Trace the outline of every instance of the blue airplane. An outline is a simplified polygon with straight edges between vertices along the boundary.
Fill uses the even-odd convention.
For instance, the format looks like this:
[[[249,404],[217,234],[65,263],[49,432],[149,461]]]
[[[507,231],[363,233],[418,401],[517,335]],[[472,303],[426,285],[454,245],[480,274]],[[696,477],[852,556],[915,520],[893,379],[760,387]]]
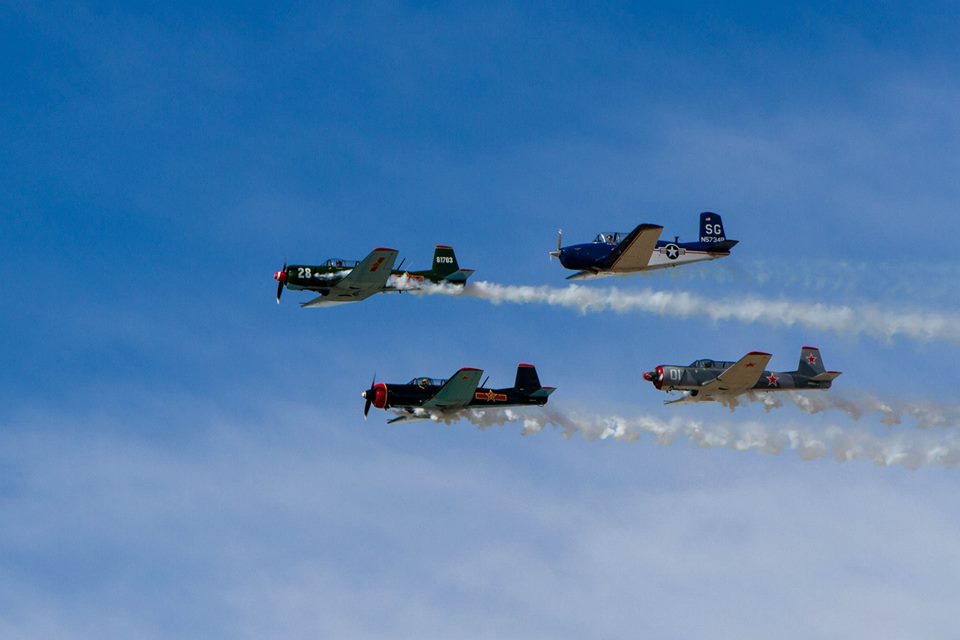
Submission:
[[[562,247],[562,231],[558,233],[557,250],[549,252],[551,256],[558,258],[564,268],[578,271],[566,279],[578,280],[667,268],[697,262],[722,258],[730,255],[730,250],[739,242],[725,237],[721,216],[712,212],[702,212],[700,216],[700,228],[699,241],[682,243],[677,236],[672,242],[660,240],[663,226],[651,224],[640,224],[631,232],[604,232],[597,235],[593,242]]]

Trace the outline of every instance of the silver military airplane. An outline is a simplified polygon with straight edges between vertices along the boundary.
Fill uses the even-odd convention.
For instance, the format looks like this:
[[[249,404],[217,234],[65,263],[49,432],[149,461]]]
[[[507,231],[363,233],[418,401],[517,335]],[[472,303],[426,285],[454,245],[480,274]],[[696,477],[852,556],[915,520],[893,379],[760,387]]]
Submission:
[[[682,398],[664,403],[715,401],[726,403],[747,392],[763,392],[787,390],[820,390],[830,388],[833,380],[839,376],[840,372],[825,370],[818,348],[806,346],[802,348],[797,371],[775,372],[765,370],[772,354],[752,351],[736,362],[699,359],[688,366],[658,365],[655,370],[644,373],[643,378],[651,383],[659,390],[670,392],[677,390],[683,393]]]

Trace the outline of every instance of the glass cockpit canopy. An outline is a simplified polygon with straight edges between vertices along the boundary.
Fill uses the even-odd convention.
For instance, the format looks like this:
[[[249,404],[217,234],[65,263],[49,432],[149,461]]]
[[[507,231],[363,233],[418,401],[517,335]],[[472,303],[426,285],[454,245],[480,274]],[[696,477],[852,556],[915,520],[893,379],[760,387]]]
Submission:
[[[322,266],[335,268],[354,269],[360,262],[356,260],[348,260],[336,258],[332,258],[327,260],[326,260]]]
[[[448,381],[445,379],[439,379],[427,377],[414,377],[408,384],[422,387],[431,386],[442,386]]]
[[[736,363],[728,361],[716,361],[709,359],[701,359],[694,362],[689,366],[693,368],[716,369],[726,369]]]
[[[618,244],[628,235],[626,232],[600,232],[594,240],[595,243]]]

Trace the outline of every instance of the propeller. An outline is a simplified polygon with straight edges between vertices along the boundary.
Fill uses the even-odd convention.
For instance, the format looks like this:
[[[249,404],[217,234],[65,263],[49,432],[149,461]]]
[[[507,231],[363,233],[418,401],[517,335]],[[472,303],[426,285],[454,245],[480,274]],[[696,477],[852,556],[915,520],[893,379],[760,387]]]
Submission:
[[[288,276],[287,275],[287,264],[285,260],[282,270],[275,273],[273,278],[278,281],[276,297],[276,301],[279,305],[282,292],[285,284],[286,284]]]
[[[654,371],[650,371],[643,373],[643,379],[653,384],[658,389],[662,389],[664,378],[664,370],[662,365],[657,367]]]
[[[372,403],[375,397],[376,391],[375,387],[376,381],[376,375],[375,371],[371,382],[371,386],[369,390],[362,392],[361,397],[365,398],[365,404],[363,413],[365,421],[366,420]]]
[[[557,243],[557,247],[555,251],[548,252],[551,259],[555,257],[559,257],[561,252],[562,238],[562,229],[558,229]]]

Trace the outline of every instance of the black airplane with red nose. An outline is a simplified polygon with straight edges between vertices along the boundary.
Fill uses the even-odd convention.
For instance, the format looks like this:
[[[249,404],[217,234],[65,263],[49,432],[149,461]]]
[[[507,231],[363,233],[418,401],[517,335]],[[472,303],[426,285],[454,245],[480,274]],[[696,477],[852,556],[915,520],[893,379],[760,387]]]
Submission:
[[[401,414],[387,422],[391,423],[408,419],[422,419],[447,416],[468,408],[497,408],[515,406],[544,406],[555,387],[542,387],[534,365],[529,364],[518,364],[515,386],[507,388],[487,388],[479,383],[484,371],[474,368],[462,368],[448,379],[438,379],[427,377],[417,377],[404,384],[377,383],[374,378],[370,388],[361,394],[365,400],[364,415],[365,419],[371,406],[382,409],[395,409]]]

